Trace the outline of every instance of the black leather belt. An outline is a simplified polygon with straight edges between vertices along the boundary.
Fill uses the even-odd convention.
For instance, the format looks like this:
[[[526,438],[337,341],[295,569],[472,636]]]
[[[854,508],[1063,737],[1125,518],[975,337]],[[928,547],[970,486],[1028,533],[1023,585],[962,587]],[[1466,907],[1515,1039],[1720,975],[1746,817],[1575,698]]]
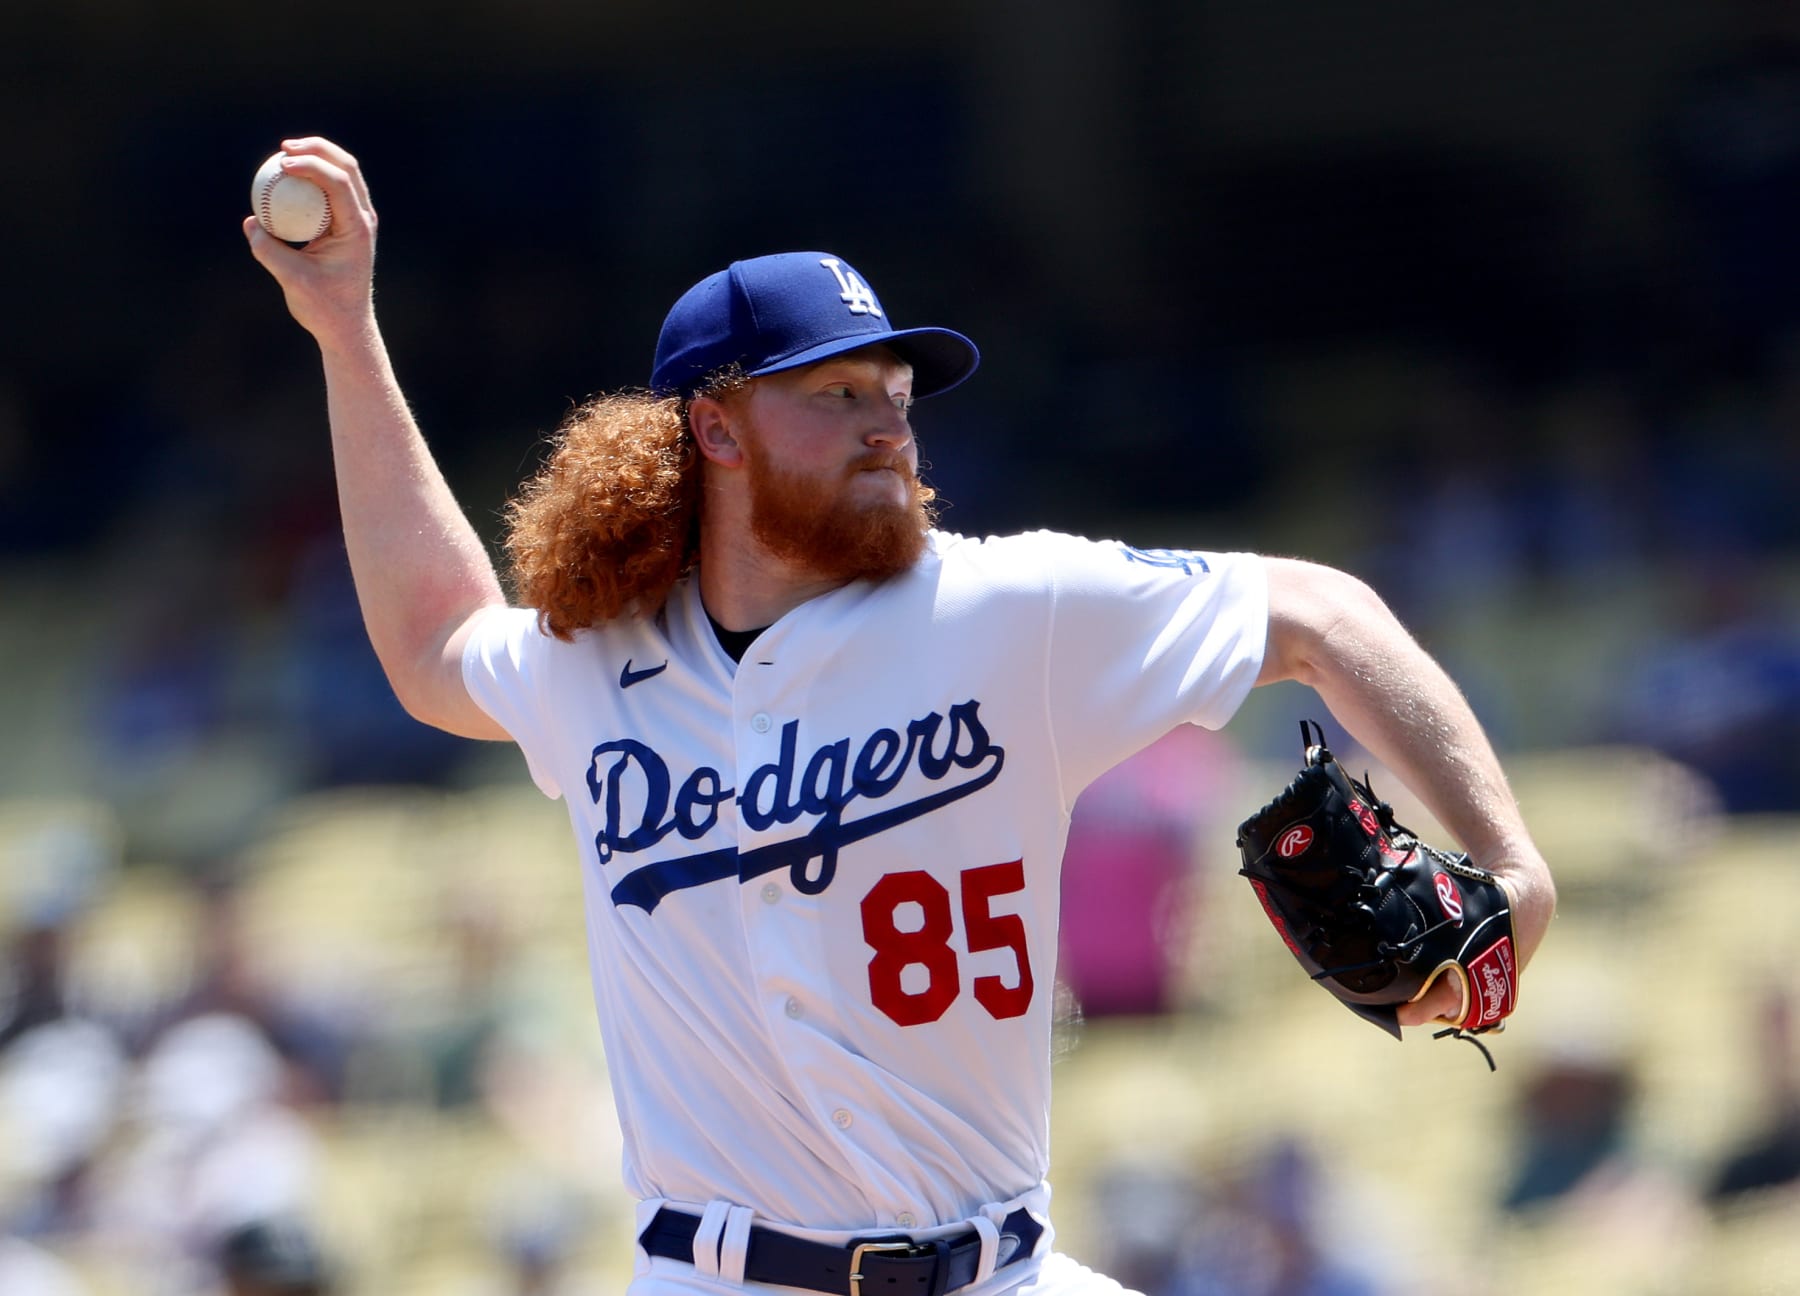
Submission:
[[[902,1235],[872,1236],[837,1245],[809,1241],[766,1228],[750,1229],[744,1276],[747,1281],[849,1296],[941,1296],[975,1282],[980,1259],[981,1237],[975,1231],[935,1241],[914,1241]],[[701,1222],[699,1217],[663,1207],[639,1237],[640,1243],[651,1256],[693,1262],[693,1242]],[[1000,1241],[996,1269],[1032,1255],[1043,1228],[1024,1208],[1010,1213],[999,1225]]]

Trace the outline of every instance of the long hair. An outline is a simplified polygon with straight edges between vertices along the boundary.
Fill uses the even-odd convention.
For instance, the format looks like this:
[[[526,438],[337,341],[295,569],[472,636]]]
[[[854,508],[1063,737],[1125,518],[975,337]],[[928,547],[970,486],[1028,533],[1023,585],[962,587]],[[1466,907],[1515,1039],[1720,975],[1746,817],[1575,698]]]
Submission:
[[[691,569],[698,556],[701,458],[687,429],[686,403],[678,397],[630,391],[595,397],[571,412],[554,434],[545,465],[507,505],[505,545],[518,598],[537,612],[541,630],[566,641],[578,630],[626,616],[651,615],[661,608],[675,582]],[[727,396],[742,388],[742,376],[729,372],[704,388],[707,395]]]

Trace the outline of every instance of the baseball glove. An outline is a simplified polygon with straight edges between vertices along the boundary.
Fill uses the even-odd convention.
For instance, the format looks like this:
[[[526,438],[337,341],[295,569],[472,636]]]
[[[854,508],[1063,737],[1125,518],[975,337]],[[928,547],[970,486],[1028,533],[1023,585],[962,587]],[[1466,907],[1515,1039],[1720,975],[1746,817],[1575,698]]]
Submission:
[[[1463,1038],[1500,1029],[1517,1002],[1517,972],[1509,897],[1494,875],[1468,859],[1428,846],[1395,821],[1390,807],[1376,798],[1367,782],[1350,779],[1325,745],[1323,729],[1315,722],[1301,721],[1305,764],[1288,787],[1237,829],[1242,868],[1271,922],[1301,966],[1353,1012],[1399,1038],[1398,1006],[1422,997],[1441,975],[1450,974],[1462,983],[1462,1018],[1437,1034]]]

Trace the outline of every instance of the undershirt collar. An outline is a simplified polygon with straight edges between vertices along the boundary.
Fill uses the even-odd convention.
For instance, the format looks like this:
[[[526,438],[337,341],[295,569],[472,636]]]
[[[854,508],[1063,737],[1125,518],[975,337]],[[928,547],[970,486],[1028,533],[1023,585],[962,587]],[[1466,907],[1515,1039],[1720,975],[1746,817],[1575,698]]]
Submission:
[[[709,612],[707,617],[716,638],[720,645],[734,661],[741,662],[744,653],[755,639],[768,628],[766,626],[744,631],[731,631],[722,626]]]

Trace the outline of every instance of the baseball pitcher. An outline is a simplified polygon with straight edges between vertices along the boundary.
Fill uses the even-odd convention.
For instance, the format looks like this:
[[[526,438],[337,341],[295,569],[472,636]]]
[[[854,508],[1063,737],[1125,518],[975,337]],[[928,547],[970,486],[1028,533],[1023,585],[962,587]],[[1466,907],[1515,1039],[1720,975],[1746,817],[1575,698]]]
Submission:
[[[593,987],[625,1143],[623,1174],[638,1203],[634,1296],[710,1296],[736,1290],[874,1296],[1091,1296],[1123,1289],[1055,1250],[1046,1173],[1058,874],[1071,806],[1089,781],[1180,723],[1222,727],[1256,684],[1296,678],[1423,801],[1508,902],[1512,967],[1524,967],[1551,919],[1554,889],[1482,731],[1456,688],[1363,583],[1324,566],[1239,553],[1150,550],[1045,532],[979,539],[937,529],[910,419],[914,401],[953,389],[977,368],[977,347],[950,329],[899,327],[866,277],[825,250],[742,260],[692,286],[667,313],[644,390],[596,398],[569,416],[543,469],[510,504],[506,545],[521,606],[510,608],[483,546],[446,487],[396,383],[371,304],[376,218],[361,167],[336,143],[306,137],[283,143],[284,169],[325,189],[333,215],[326,235],[295,249],[245,220],[248,242],[322,352],[345,536],[368,632],[399,698],[417,719],[463,736],[516,742],[539,789],[566,805],[583,876]],[[1465,1021],[1467,976],[1439,975],[1389,1010],[1396,1026]]]

